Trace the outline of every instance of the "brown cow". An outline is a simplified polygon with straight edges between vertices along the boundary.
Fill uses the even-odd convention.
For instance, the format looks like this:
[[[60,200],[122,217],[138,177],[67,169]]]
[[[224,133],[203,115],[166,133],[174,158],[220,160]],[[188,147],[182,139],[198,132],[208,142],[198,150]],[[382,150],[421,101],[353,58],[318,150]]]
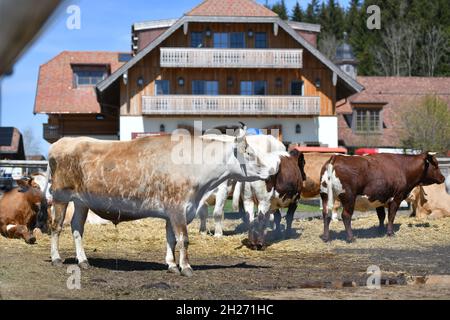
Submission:
[[[18,239],[23,238],[27,244],[33,244],[37,241],[33,231],[36,225],[37,216],[43,204],[46,202],[40,185],[37,181],[37,176],[23,178],[17,181],[19,186],[5,193],[0,200],[0,233],[5,237]]]
[[[252,183],[253,198],[257,201],[259,214],[256,220],[250,220],[248,248],[260,250],[265,247],[265,229],[267,222],[270,218],[271,213],[275,212],[275,218],[276,230],[280,235],[281,208],[288,208],[288,213],[286,217],[287,222],[286,235],[290,236],[293,216],[297,208],[298,203],[302,190],[303,182],[306,178],[304,170],[305,162],[303,153],[296,150],[292,150],[287,157],[282,155],[278,172],[265,181],[257,181]],[[250,216],[251,210],[246,209],[247,216]],[[245,196],[243,198],[249,198],[249,195]]]
[[[411,203],[416,217],[422,219],[426,218],[437,219],[445,217],[450,217],[450,195],[446,193],[445,187],[443,184],[435,185],[425,186],[419,186],[414,188],[410,195],[408,196],[407,201]]]
[[[421,185],[442,184],[446,179],[440,172],[438,163],[434,155],[429,153],[424,153],[419,155],[378,154],[366,156],[333,156],[324,166],[321,171],[321,197],[324,204],[323,208],[324,230],[322,238],[325,242],[329,240],[329,223],[331,219],[328,215],[328,210],[332,207],[336,196],[341,201],[343,208],[342,218],[347,232],[347,241],[350,242],[354,240],[351,228],[351,220],[357,198],[366,198],[377,211],[380,224],[380,229],[384,229],[385,207],[389,208],[387,233],[389,237],[394,234],[393,225],[396,213],[402,201],[406,199],[414,187]]]

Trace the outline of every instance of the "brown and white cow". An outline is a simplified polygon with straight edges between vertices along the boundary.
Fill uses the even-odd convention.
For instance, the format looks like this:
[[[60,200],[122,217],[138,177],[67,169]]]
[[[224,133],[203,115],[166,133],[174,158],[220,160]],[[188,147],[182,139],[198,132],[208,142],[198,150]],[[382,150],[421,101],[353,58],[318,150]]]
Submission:
[[[411,203],[413,209],[413,213],[417,218],[422,219],[428,218],[433,219],[437,219],[445,217],[450,217],[450,195],[446,192],[444,184],[434,184],[427,186],[419,186],[413,189],[409,196],[408,195],[407,201]]]
[[[328,214],[334,203],[334,199],[338,198],[341,202],[343,207],[342,217],[347,233],[347,242],[354,241],[351,225],[351,220],[355,207],[355,203],[359,197],[367,199],[372,208],[376,208],[380,224],[380,229],[384,229],[385,207],[388,207],[388,222],[387,233],[390,237],[394,234],[393,225],[396,213],[402,201],[406,199],[414,187],[421,185],[430,185],[435,183],[442,184],[446,178],[440,172],[438,163],[434,155],[429,153],[425,153],[418,155],[377,154],[366,156],[333,156],[323,167],[321,173],[321,197],[324,204],[323,209],[324,231],[322,239],[329,242],[329,225],[331,218]]]
[[[18,186],[4,193],[0,200],[0,232],[3,236],[8,238],[23,239],[29,244],[33,244],[37,241],[33,231],[36,226],[37,217],[41,210],[46,210],[45,203],[46,203],[43,191],[42,191],[45,184],[45,176],[38,174],[30,177],[25,177],[17,181]]]
[[[188,235],[187,226],[194,218],[206,194],[226,180],[232,178],[243,181],[252,181],[266,178],[277,171],[280,160],[277,156],[256,152],[246,142],[245,130],[240,129],[235,137],[229,136],[207,137],[190,136],[188,131],[170,136],[148,137],[126,142],[112,142],[86,138],[63,138],[51,146],[49,154],[52,182],[51,188],[53,197],[51,255],[53,265],[63,265],[59,250],[59,239],[68,202],[74,201],[75,209],[72,225],[72,232],[75,242],[77,259],[80,267],[85,268],[89,266],[82,243],[85,221],[89,208],[102,218],[117,223],[151,217],[166,219],[167,256],[166,256],[169,272],[180,273],[175,260],[175,246],[179,245],[180,253],[179,263],[182,275],[189,276],[193,274],[188,259]]]
[[[286,237],[289,237],[291,233],[292,221],[301,196],[303,185],[303,181],[307,179],[304,170],[305,162],[303,153],[296,150],[291,150],[288,156],[282,156],[281,159],[278,172],[264,182],[265,191],[253,194],[258,205],[258,218],[250,222],[249,231],[249,248],[259,250],[265,248],[265,234],[266,226],[271,214],[274,213],[275,223],[275,230],[279,235],[281,232],[280,224],[281,218],[280,208],[288,208],[286,219]],[[250,183],[257,184],[258,182]]]

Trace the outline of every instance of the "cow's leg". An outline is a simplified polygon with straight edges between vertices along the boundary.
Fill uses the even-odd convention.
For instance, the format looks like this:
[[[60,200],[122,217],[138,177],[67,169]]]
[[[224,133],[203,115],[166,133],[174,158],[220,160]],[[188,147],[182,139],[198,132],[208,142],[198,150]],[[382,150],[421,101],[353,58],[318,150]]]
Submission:
[[[63,264],[62,260],[59,253],[59,240],[60,234],[62,230],[68,203],[64,203],[54,202],[52,208],[52,213],[51,236],[51,255],[52,265],[57,266],[62,266]]]
[[[274,217],[275,233],[277,236],[281,236],[281,212],[278,208],[274,213],[273,215]]]
[[[244,207],[245,212],[248,217],[248,222],[249,224],[254,221],[254,204],[253,200],[249,199],[250,200],[245,200],[243,201]]]
[[[384,207],[380,207],[376,208],[376,209],[379,221],[379,226],[378,228],[380,232],[384,231],[385,226],[384,223],[386,215]]]
[[[186,218],[186,213],[182,214],[181,211],[175,211],[169,215],[171,222],[174,234],[176,239],[177,245],[180,251],[179,263],[181,270],[181,275],[189,277],[193,276],[193,271],[189,263],[188,254],[189,239],[188,236]]]
[[[88,214],[89,209],[83,205],[79,203],[75,202],[74,205],[74,212],[71,223],[73,237],[75,245],[78,264],[82,269],[88,269],[89,265],[88,260],[85,253],[82,242],[82,238],[84,233],[84,228],[85,224]]]
[[[244,184],[243,193],[243,204],[246,216],[248,217],[248,222],[249,224],[253,222],[254,218],[254,207],[255,203],[254,202],[252,189],[250,183],[246,183]]]
[[[177,266],[175,256],[176,243],[176,239],[171,222],[168,219],[166,222],[166,239],[167,243],[166,262],[168,265],[168,272],[171,273],[180,274],[180,272]]]
[[[394,232],[393,225],[396,214],[397,211],[401,203],[394,200],[389,203],[388,210],[388,218],[387,235],[390,236],[394,236]]]
[[[6,226],[6,234],[8,238],[17,239],[24,239],[27,244],[34,244],[36,241],[36,239],[32,232],[29,230],[27,226],[23,225],[10,225]]]
[[[200,208],[198,211],[199,216],[200,220],[200,227],[199,232],[202,234],[206,234],[207,232],[207,223],[208,211],[208,207],[206,203],[204,203]]]
[[[329,225],[331,221],[331,217],[328,214],[328,209],[327,205],[328,199],[328,195],[325,193],[321,193],[320,196],[321,196],[322,204],[322,209],[324,228],[323,234],[321,237],[324,242],[328,242],[329,240]]]
[[[338,221],[338,211],[341,205],[339,201],[336,200],[333,205],[332,217],[332,221]]]
[[[215,229],[214,236],[219,238],[223,236],[223,230],[222,226],[224,218],[224,207],[227,199],[228,193],[227,187],[226,185],[221,188],[219,186],[219,190],[216,196],[216,201],[213,214],[215,223]]]
[[[341,202],[343,206],[342,219],[346,230],[347,236],[347,242],[350,243],[355,241],[352,230],[351,226],[351,222],[354,209],[355,202],[354,198],[348,195],[346,198],[344,194],[344,200],[343,202],[341,198]]]
[[[294,217],[294,215],[297,209],[297,203],[292,203],[288,208],[288,210],[286,216],[286,228],[285,232],[286,238],[290,238],[292,231],[292,225]]]

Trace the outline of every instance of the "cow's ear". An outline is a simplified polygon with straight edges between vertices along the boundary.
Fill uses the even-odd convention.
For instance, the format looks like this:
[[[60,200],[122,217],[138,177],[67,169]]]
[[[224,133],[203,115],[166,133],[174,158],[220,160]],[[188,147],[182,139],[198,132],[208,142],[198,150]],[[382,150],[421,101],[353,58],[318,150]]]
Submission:
[[[28,177],[22,177],[21,179],[17,180],[16,181],[18,186],[23,189],[26,189],[30,187],[33,180]]]

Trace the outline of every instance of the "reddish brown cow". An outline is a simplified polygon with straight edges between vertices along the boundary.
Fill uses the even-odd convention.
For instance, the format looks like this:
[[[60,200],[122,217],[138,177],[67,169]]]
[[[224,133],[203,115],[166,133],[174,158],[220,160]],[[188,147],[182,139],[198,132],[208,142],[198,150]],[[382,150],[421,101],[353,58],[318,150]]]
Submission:
[[[34,244],[36,240],[33,231],[36,225],[37,216],[42,205],[45,201],[40,185],[32,178],[26,177],[17,181],[19,186],[5,193],[0,200],[0,233],[5,237],[18,239],[23,238],[27,244]]]
[[[323,204],[324,233],[322,237],[324,241],[329,241],[329,224],[331,219],[328,215],[328,211],[332,206],[337,196],[341,202],[343,207],[342,218],[346,229],[348,242],[354,241],[351,227],[351,220],[356,201],[360,198],[367,199],[372,208],[376,208],[380,224],[380,229],[384,229],[385,207],[388,207],[388,222],[387,233],[389,237],[394,234],[393,225],[396,213],[402,201],[406,199],[414,187],[421,185],[442,184],[445,179],[439,169],[438,163],[434,155],[429,153],[417,155],[378,154],[366,156],[345,156],[337,155],[332,157],[323,167],[321,171],[321,196]]]

